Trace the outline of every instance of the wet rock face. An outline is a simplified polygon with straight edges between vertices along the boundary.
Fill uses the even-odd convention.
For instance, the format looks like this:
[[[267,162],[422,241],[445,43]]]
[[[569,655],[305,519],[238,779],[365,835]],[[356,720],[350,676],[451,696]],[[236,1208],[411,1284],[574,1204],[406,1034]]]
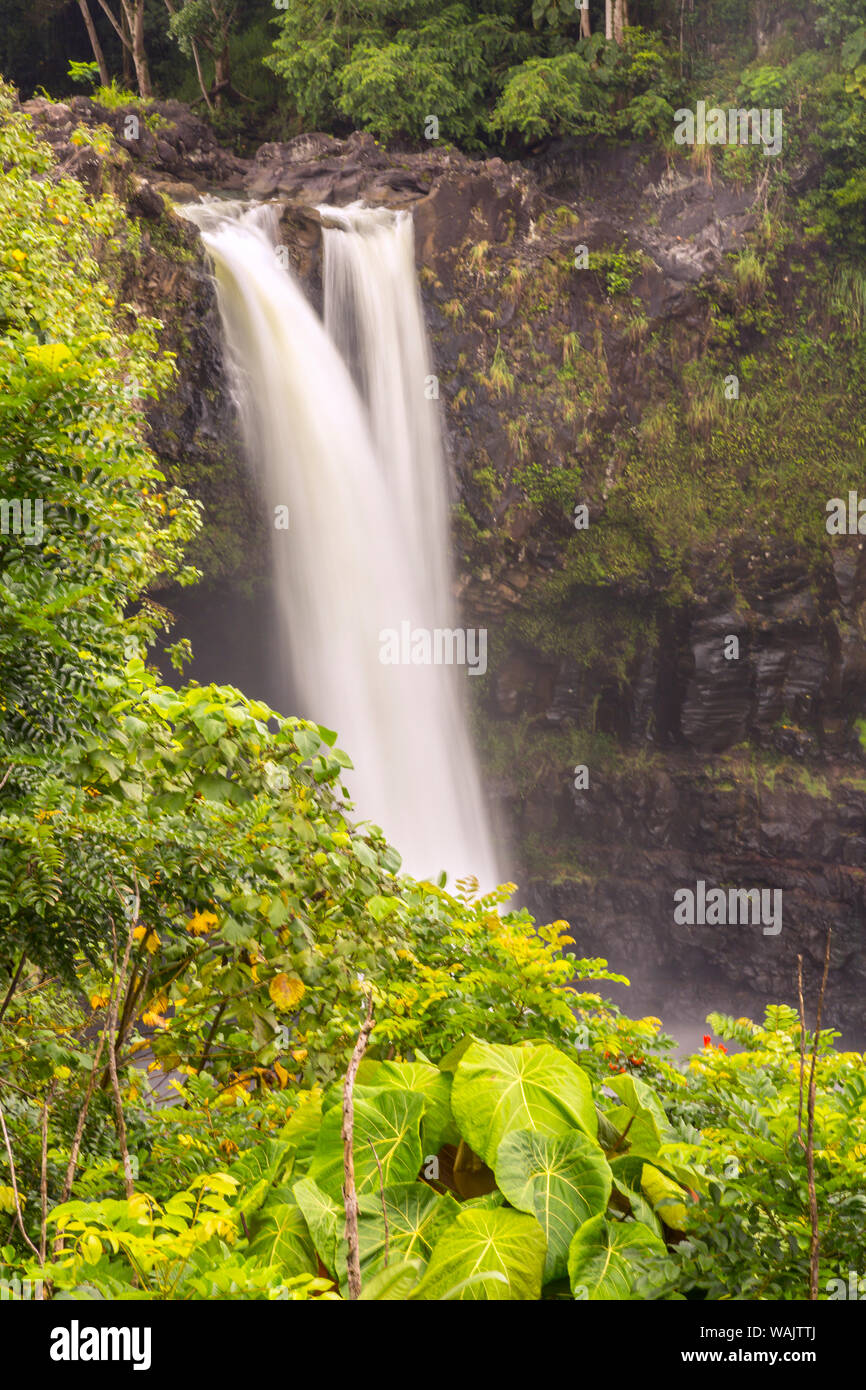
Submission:
[[[698,1036],[709,1009],[760,1017],[767,1002],[795,1002],[798,953],[813,997],[828,928],[834,933],[827,1016],[849,1043],[866,1042],[866,771],[854,722],[866,713],[866,555],[858,538],[839,538],[819,565],[744,541],[718,564],[696,555],[690,600],[672,607],[652,566],[627,585],[603,576],[589,611],[585,589],[567,600],[561,652],[516,638],[491,662],[484,716],[490,729],[519,746],[526,730],[552,731],[562,743],[530,779],[501,770],[491,783],[514,850],[513,872],[539,917],[571,921],[580,955],[600,955],[635,981],[632,991],[610,989],[628,1011],[654,1013]],[[342,141],[316,133],[262,146],[252,161],[222,152],[206,125],[172,102],[152,108],[161,119],[136,142],[125,137],[124,112],[100,112],[78,97],[67,105],[32,101],[25,108],[56,150],[60,168],[99,188],[108,170],[144,233],[142,265],[129,271],[126,295],[166,322],[165,345],[178,353],[178,386],[150,412],[154,446],[172,473],[206,504],[206,530],[197,556],[211,585],[228,584],[235,598],[266,581],[267,536],[245,465],[225,370],[214,292],[198,236],[171,213],[164,198],[184,199],[205,188],[280,201],[282,240],[313,304],[321,306],[321,204],[357,201],[412,209],[421,284],[447,428],[454,491],[476,530],[474,559],[465,561],[458,536],[458,593],[468,625],[498,627],[508,616],[530,613],[536,585],[559,573],[572,526],[514,480],[515,469],[541,459],[547,473],[574,467],[577,429],[550,388],[551,366],[565,366],[562,345],[545,337],[542,310],[562,296],[575,350],[592,368],[591,428],[640,427],[649,397],[638,354],[623,328],[593,320],[593,303],[557,272],[580,243],[644,253],[631,287],[652,330],[673,326],[675,348],[687,361],[699,356],[706,323],[698,291],[754,227],[751,190],[712,185],[687,161],[670,168],[662,156],[558,141],[525,162],[475,161],[453,151],[387,152],[366,134]],[[783,929],[772,937],[755,925],[677,925],[673,894],[700,881],[712,886],[782,891]],[[78,122],[109,124],[132,162],[118,168],[69,136]],[[579,455],[591,515],[601,516],[617,472],[598,477],[591,456]],[[570,750],[570,739],[587,732],[608,739],[615,753],[602,767]],[[506,362],[506,375],[490,374],[494,346],[522,328],[525,347]],[[636,633],[627,662],[608,660],[610,637],[631,621]],[[515,392],[531,389],[536,433],[528,444]],[[544,871],[533,870],[528,847],[540,841],[550,851]],[[574,762],[592,762],[587,790],[573,788]],[[657,355],[649,364],[664,373],[670,364]]]
[[[830,770],[816,782],[768,785],[755,780],[747,753],[714,763],[705,771],[686,756],[668,757],[665,769],[644,777],[598,779],[588,792],[574,794],[572,806],[561,796],[558,814],[572,825],[582,864],[591,870],[584,880],[531,884],[531,903],[548,921],[562,916],[573,923],[579,955],[601,955],[632,980],[632,988],[613,991],[627,1011],[651,1013],[698,1033],[707,1010],[759,1018],[768,1002],[796,1003],[797,957],[803,955],[807,998],[814,1000],[819,985],[827,932],[833,933],[827,1021],[841,1029],[847,1046],[864,1044],[863,1003],[866,981],[863,924],[866,907],[866,784],[850,772]],[[763,922],[682,925],[675,922],[676,891],[695,888],[700,880],[709,888],[763,889],[779,895],[781,930],[765,932]]]

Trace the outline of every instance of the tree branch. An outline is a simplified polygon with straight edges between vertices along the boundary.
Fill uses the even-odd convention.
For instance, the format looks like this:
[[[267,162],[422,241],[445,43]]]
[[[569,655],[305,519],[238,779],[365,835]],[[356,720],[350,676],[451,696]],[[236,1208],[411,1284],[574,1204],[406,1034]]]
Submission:
[[[26,957],[26,953],[23,950],[20,959],[7,992],[0,1007],[0,1021],[1,1021],[13,996],[22,972]]]
[[[29,1236],[24,1225],[20,1199],[18,1190],[11,1144],[6,1125],[2,1103],[0,1103],[0,1127],[2,1131],[9,1163],[11,1184],[13,1192],[17,1222],[26,1243],[33,1252],[37,1259],[40,1259],[39,1252]]]
[[[816,1096],[816,1069],[822,1014],[829,968],[832,931],[828,930],[822,982],[818,1001],[815,1032],[813,1041],[807,1110],[807,1142],[806,1153],[809,1196],[811,1236],[810,1243],[810,1301],[818,1301],[819,1260],[820,1250],[819,1216],[815,1183],[814,1158],[814,1127]]]
[[[805,1077],[805,1052],[806,1032],[805,1009],[803,982],[803,956],[798,954],[798,994],[801,1030],[800,1031],[800,1057],[798,1121],[797,1134],[801,1147],[805,1150],[806,1146],[802,1136],[802,1124]]]
[[[109,1006],[108,1030],[109,1034],[108,1063],[115,1104],[118,1138],[122,1156],[126,1196],[129,1201],[134,1194],[134,1183],[128,1145],[123,1105],[118,1076],[114,1037],[117,1023],[118,1003],[125,986],[125,981],[138,913],[138,890],[136,884],[136,910],[129,925],[123,962],[118,974],[117,939],[114,921],[110,918],[112,934],[112,955],[116,989],[113,985]]]
[[[346,1219],[345,1235],[348,1248],[347,1259],[348,1288],[350,1300],[357,1300],[361,1292],[361,1282],[358,1231],[358,1203],[355,1183],[353,1146],[354,1126],[353,1090],[359,1065],[367,1047],[373,1026],[373,1002],[372,993],[368,996],[366,1017],[357,1039],[347,1071],[344,1086],[341,1135],[344,1149],[344,1175],[343,1194]]]
[[[106,0],[97,0],[100,6],[108,18],[111,24],[124,47],[131,50],[131,45],[123,31],[122,27],[118,22],[110,8]]]
[[[47,1177],[48,1119],[49,1109],[58,1083],[55,1079],[51,1085],[46,1095],[43,1105],[41,1123],[40,1199],[41,1205],[40,1250],[40,1264],[44,1266],[47,1247],[47,1220],[48,1210]]]

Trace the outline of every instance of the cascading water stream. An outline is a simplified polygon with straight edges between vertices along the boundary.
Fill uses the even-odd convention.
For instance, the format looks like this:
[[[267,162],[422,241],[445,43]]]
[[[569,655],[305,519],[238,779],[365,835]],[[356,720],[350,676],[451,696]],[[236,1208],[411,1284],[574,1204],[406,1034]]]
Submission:
[[[301,715],[336,729],[355,766],[346,779],[359,817],[378,823],[403,856],[404,869],[418,877],[475,875],[488,891],[500,878],[461,696],[468,668],[444,664],[382,664],[382,632],[454,630],[445,467],[435,403],[424,396],[429,363],[413,259],[411,218],[406,214],[360,208],[320,209],[325,221],[325,326],[276,255],[277,209],[213,201],[183,209],[199,227],[214,262],[225,335],[247,447],[270,514],[288,507],[289,528],[274,530],[273,551],[281,629],[273,638],[286,655]]]

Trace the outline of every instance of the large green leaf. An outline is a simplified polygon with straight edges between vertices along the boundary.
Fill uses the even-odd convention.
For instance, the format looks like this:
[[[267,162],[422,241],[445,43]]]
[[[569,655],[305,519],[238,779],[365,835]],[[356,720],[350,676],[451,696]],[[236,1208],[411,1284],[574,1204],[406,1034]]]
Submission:
[[[295,1183],[292,1190],[296,1201],[306,1223],[315,1248],[325,1268],[331,1273],[336,1273],[338,1229],[342,1230],[340,1223],[344,1221],[344,1209],[318,1187],[312,1179],[306,1178]]]
[[[424,1266],[420,1259],[390,1264],[382,1271],[363,1281],[360,1299],[374,1301],[406,1301],[421,1276]]]
[[[479,1210],[463,1210],[437,1241],[425,1275],[411,1297],[426,1300],[439,1300],[450,1297],[461,1300],[530,1301],[540,1298],[546,1250],[544,1235],[535,1218],[509,1209]]]
[[[665,1252],[664,1242],[643,1224],[634,1221],[610,1222],[601,1214],[585,1222],[573,1236],[568,1257],[568,1275],[574,1297],[595,1301],[630,1300],[635,1276],[630,1259],[650,1251]]]
[[[321,1123],[322,1101],[321,1096],[317,1095],[305,1103],[297,1106],[286,1125],[282,1129],[280,1137],[289,1143],[295,1152],[296,1165],[301,1165],[311,1158],[314,1151]]]
[[[645,1225],[655,1234],[662,1236],[662,1226],[651,1205],[641,1193],[614,1178],[613,1185],[617,1193],[629,1203],[631,1216],[637,1221]]]
[[[519,1210],[536,1216],[546,1236],[547,1252],[544,1274],[545,1282],[565,1276],[570,1243],[575,1231],[588,1219],[605,1211],[611,1193],[612,1175],[598,1144],[579,1131],[556,1137],[522,1129],[508,1134],[500,1145],[495,1168],[498,1186],[510,1203]]]
[[[612,1090],[626,1107],[636,1115],[644,1111],[651,1114],[661,1134],[665,1133],[670,1128],[662,1105],[654,1090],[640,1078],[624,1073],[613,1077],[604,1084]]]
[[[425,1106],[424,1096],[407,1091],[355,1086],[353,1148],[356,1191],[361,1194],[402,1182],[415,1182],[421,1166],[422,1150],[419,1129]],[[344,1178],[344,1157],[341,1133],[343,1109],[336,1105],[324,1114],[308,1175],[333,1199],[340,1199]]]
[[[620,1137],[626,1134],[626,1144],[619,1146],[617,1151],[621,1152],[625,1147],[646,1154],[656,1153],[665,1135],[669,1132],[669,1125],[661,1104],[652,1088],[638,1078],[627,1074],[620,1074],[611,1079],[605,1084],[615,1093],[622,1103],[618,1106],[604,1112],[605,1120],[612,1125]]]
[[[358,1225],[360,1266],[363,1277],[376,1273],[383,1268],[387,1250],[388,1262],[420,1259],[425,1265],[439,1236],[460,1215],[460,1204],[449,1194],[441,1195],[423,1182],[390,1185],[381,1193],[364,1195],[358,1198]],[[338,1263],[341,1283],[345,1283],[347,1245],[342,1241],[338,1246]]]
[[[305,1218],[297,1205],[282,1202],[270,1202],[259,1212],[248,1254],[266,1265],[277,1265],[285,1276],[317,1272],[316,1252]]]
[[[595,1139],[597,1122],[590,1081],[583,1071],[549,1044],[507,1046],[475,1041],[464,1053],[457,1068],[452,1089],[452,1108],[463,1138],[493,1168],[500,1143],[505,1135],[515,1130],[529,1129],[553,1136],[569,1133],[578,1127]]]
[[[458,1143],[460,1137],[451,1114],[451,1077],[431,1064],[424,1062],[395,1062],[388,1061],[378,1063],[374,1072],[364,1076],[365,1084],[403,1089],[424,1095],[426,1108],[421,1127],[422,1145],[425,1155],[435,1155],[445,1143]]]
[[[656,1121],[651,1112],[644,1110],[636,1112],[623,1105],[602,1112],[604,1119],[613,1129],[616,1135],[608,1150],[609,1153],[623,1154],[633,1149],[645,1155],[655,1154],[661,1143],[661,1135]]]
[[[686,1229],[687,1215],[683,1191],[681,1187],[652,1165],[644,1164],[641,1176],[641,1190],[650,1203],[656,1216],[669,1228],[681,1232]]]

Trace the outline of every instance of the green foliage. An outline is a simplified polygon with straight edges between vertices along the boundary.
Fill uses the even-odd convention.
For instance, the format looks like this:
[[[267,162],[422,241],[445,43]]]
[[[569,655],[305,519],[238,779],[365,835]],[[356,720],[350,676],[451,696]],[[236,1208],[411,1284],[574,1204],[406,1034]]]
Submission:
[[[95,61],[89,62],[72,60],[69,64],[68,75],[71,81],[78,83],[88,83],[93,87],[97,86],[99,79],[99,65]]]
[[[415,0],[379,0],[362,12],[347,12],[323,0],[302,0],[284,13],[273,53],[266,61],[287,85],[290,101],[305,127],[345,129],[348,121],[385,140],[399,136],[421,141],[429,115],[438,117],[440,139],[473,148],[508,137],[530,142],[549,134],[612,134],[633,129],[643,131],[673,113],[667,99],[673,90],[673,58],[658,36],[631,28],[622,46],[579,37],[580,12],[562,1],[534,4],[531,17],[513,0],[451,5],[433,16]]]
[[[501,69],[528,54],[534,39],[516,28],[514,4],[452,5],[434,15],[416,0],[381,0],[361,12],[347,12],[322,0],[303,0],[281,16],[281,30],[268,63],[287,84],[290,100],[306,128],[345,128],[348,121],[384,139],[400,135],[422,140],[428,115],[439,117],[441,139],[477,146],[484,131],[485,115]]]
[[[599,1281],[587,1296],[587,1247],[604,1240],[617,1247],[617,1295],[629,1298],[639,1265],[631,1260],[647,1246],[664,1249],[659,1226],[636,1189],[615,1192],[610,1160],[644,1162],[627,1128],[594,1090],[590,1075],[545,1043],[492,1047],[467,1036],[439,1064],[364,1061],[354,1093],[353,1157],[357,1187],[360,1266],[365,1297],[429,1300],[518,1300],[569,1296],[568,1269],[576,1270],[574,1296],[610,1297]],[[131,1197],[121,1200],[92,1190],[101,1181],[98,1163],[80,1176],[88,1195],[54,1206],[48,1221],[54,1247],[41,1275],[55,1292],[82,1298],[94,1287],[111,1297],[174,1299],[306,1297],[348,1291],[343,1202],[342,1085],[301,1095],[287,1121],[273,1104],[246,1109],[245,1148],[228,1168],[219,1159],[237,1149],[224,1134],[234,1108],[207,1105],[209,1166],[198,1173],[170,1159],[160,1138],[165,1112],[141,1114],[142,1135],[150,1149]],[[527,1099],[511,1093],[506,1125],[481,1123],[484,1157],[468,1147],[478,1127],[471,1102],[492,1115],[503,1098],[502,1077],[527,1079]],[[683,1201],[689,1200],[679,1181],[701,1184],[699,1172],[672,1160],[656,1140],[653,1157]],[[191,1078],[178,1095],[195,1112],[205,1096],[201,1078]],[[664,1117],[660,1103],[647,1086],[641,1094]],[[265,1124],[268,1137],[255,1139],[255,1127]],[[328,1279],[314,1281],[321,1264]]]
[[[555,131],[576,135],[612,135],[613,129],[603,91],[591,67],[577,51],[549,58],[533,58],[514,69],[508,77],[491,119],[492,131],[505,133],[513,131],[529,143]]]
[[[711,1181],[689,1219],[687,1237],[645,1273],[640,1283],[644,1296],[665,1298],[676,1292],[709,1300],[733,1296],[743,1299],[801,1299],[808,1287],[810,1234],[805,1146],[806,1130],[805,1102],[801,1099],[800,1024],[796,1010],[785,1006],[768,1007],[764,1026],[712,1014],[708,1021],[715,1033],[742,1049],[731,1055],[709,1043],[686,1071],[687,1087],[672,1112],[682,1124],[700,1129],[707,1148]],[[819,1284],[824,1297],[830,1280],[862,1268],[862,1226],[866,1203],[866,1086],[861,1055],[833,1051],[833,1033],[827,1030],[818,1040],[814,1150],[821,1230]],[[804,1036],[806,1094],[814,1036]]]

